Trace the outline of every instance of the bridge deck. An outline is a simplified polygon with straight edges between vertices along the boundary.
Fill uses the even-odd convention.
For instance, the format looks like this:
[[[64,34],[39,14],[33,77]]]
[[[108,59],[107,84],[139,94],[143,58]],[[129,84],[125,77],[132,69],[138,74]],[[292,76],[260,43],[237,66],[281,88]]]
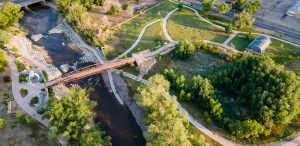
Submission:
[[[108,62],[104,64],[103,63],[99,63],[85,67],[67,74],[62,77],[56,79],[49,82],[45,83],[45,86],[48,87],[54,86],[61,83],[65,83],[80,79],[85,78],[85,77],[97,74],[109,69],[121,67],[127,64],[129,64],[135,62],[135,58],[131,57],[131,58],[124,59],[117,61],[112,62]]]

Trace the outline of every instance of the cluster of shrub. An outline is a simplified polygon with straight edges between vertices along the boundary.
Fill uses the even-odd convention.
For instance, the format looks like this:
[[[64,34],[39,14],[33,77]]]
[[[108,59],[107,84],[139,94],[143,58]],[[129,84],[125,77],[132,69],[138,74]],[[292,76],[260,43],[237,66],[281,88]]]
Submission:
[[[276,65],[273,60],[267,57],[255,57],[249,56],[231,64],[230,66],[214,73],[207,78],[204,78],[198,75],[193,77],[189,84],[183,75],[176,74],[174,70],[170,69],[164,71],[165,78],[170,81],[172,87],[176,92],[180,100],[192,103],[207,113],[214,119],[218,126],[228,130],[234,135],[242,139],[246,139],[250,141],[261,136],[270,136],[275,128],[288,126],[287,125],[300,114],[300,82],[296,75],[292,72],[284,70],[281,66]],[[239,107],[243,107],[250,113],[245,117],[228,118],[231,117],[223,111],[222,103],[219,99],[223,97],[217,94],[216,93],[216,89],[225,90],[235,96],[234,97],[235,101]]]
[[[189,41],[183,41],[178,44],[174,50],[173,49],[172,55],[177,58],[183,60],[189,59],[194,56],[195,52],[201,50],[212,53],[228,61],[236,60],[237,59],[241,58],[243,54],[235,54],[232,52],[230,52],[219,46],[215,46],[204,42],[202,41],[191,42]]]

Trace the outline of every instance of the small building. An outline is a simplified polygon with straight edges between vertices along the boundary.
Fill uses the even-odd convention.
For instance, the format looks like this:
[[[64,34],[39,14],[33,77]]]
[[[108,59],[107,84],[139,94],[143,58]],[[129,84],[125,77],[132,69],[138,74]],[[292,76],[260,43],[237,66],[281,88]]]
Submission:
[[[247,51],[249,51],[257,53],[263,53],[266,49],[271,43],[271,41],[269,37],[262,35],[259,36],[255,38],[257,39],[253,40],[249,45],[248,44]]]
[[[294,3],[296,4],[294,4],[288,9],[286,14],[289,16],[294,16],[298,13],[296,12],[300,12],[300,0],[298,0]]]

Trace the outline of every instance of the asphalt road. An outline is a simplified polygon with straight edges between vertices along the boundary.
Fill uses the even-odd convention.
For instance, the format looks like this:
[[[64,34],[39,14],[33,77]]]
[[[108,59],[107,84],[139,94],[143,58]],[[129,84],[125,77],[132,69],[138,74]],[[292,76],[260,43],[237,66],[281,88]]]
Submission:
[[[278,37],[295,43],[298,44],[300,44],[300,32],[298,31],[292,30],[283,26],[277,25],[278,24],[269,23],[265,21],[257,19],[256,19],[253,25],[256,29],[261,30],[268,33],[270,35]],[[187,5],[191,5],[192,2],[193,4],[193,6],[192,7],[198,10],[201,10],[201,6],[199,2],[195,0],[180,0],[180,2],[185,4]],[[230,11],[230,12],[227,13],[223,15],[220,16],[227,19],[233,19],[234,17],[234,13]],[[215,8],[210,12],[216,15],[220,15],[219,14],[216,8]]]
[[[269,33],[274,35],[278,37],[280,37],[281,34],[283,38],[284,36],[288,37],[284,39],[287,39],[298,44],[299,44],[300,40],[300,32],[298,32],[294,30],[289,30],[289,29],[285,27],[281,27],[277,25],[267,23],[267,22],[257,19],[256,19],[253,25],[255,27],[259,29],[263,29],[269,31]],[[234,18],[234,14],[233,12],[229,12],[221,16],[224,18],[228,19],[232,19]],[[218,14],[218,11],[214,9],[214,10],[210,11],[214,14]]]

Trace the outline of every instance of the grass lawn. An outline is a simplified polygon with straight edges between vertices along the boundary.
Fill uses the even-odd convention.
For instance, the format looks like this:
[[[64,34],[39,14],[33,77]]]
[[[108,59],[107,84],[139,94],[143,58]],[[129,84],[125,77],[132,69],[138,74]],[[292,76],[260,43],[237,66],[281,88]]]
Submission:
[[[252,39],[248,39],[246,35],[244,34],[239,34],[228,44],[231,45],[231,43],[234,47],[236,49],[240,51],[245,51],[247,46],[254,40]]]
[[[145,13],[124,24],[119,28],[115,31],[109,40],[106,44],[108,44],[112,47],[110,47],[105,50],[105,54],[106,54],[108,58],[112,58],[116,57],[122,53],[134,43],[134,42],[138,37],[140,33],[144,26],[145,26],[153,21],[163,18],[168,13],[177,7],[177,5],[170,2],[164,2],[158,6],[153,8]],[[146,48],[152,48],[156,46],[156,45],[157,44],[152,41],[154,40],[160,36],[161,36],[161,28],[156,26],[160,25],[159,23],[155,25],[153,25],[157,27],[149,28],[150,32],[145,32],[147,33],[145,37],[147,39],[151,38],[153,40],[145,40],[142,44],[138,46],[142,49]],[[143,44],[147,44],[147,46],[142,46]],[[150,36],[153,35],[155,36]]]
[[[212,71],[217,68],[222,66],[226,63],[225,62],[212,54],[202,51],[196,51],[194,57],[193,57],[187,60],[175,60],[177,59],[171,57],[171,55],[165,55],[163,56],[159,59],[157,59],[157,62],[152,68],[149,72],[146,77],[147,78],[156,73],[163,73],[164,68],[165,69],[172,68],[178,73],[185,75],[187,80],[189,80],[195,75],[202,74],[200,75],[205,75],[211,71]]]
[[[286,66],[286,68],[293,71],[297,74],[300,75],[300,47],[297,47],[275,39],[271,39],[272,43],[270,47],[266,50],[266,54],[270,55],[275,61]]]
[[[173,39],[177,41],[184,40],[192,40],[190,41],[199,40],[209,40],[217,42],[222,43],[228,38],[227,34],[224,31],[217,28],[199,19],[194,12],[188,9],[184,8],[183,7],[182,11],[178,11],[171,15],[167,23],[167,27],[170,34]]]

